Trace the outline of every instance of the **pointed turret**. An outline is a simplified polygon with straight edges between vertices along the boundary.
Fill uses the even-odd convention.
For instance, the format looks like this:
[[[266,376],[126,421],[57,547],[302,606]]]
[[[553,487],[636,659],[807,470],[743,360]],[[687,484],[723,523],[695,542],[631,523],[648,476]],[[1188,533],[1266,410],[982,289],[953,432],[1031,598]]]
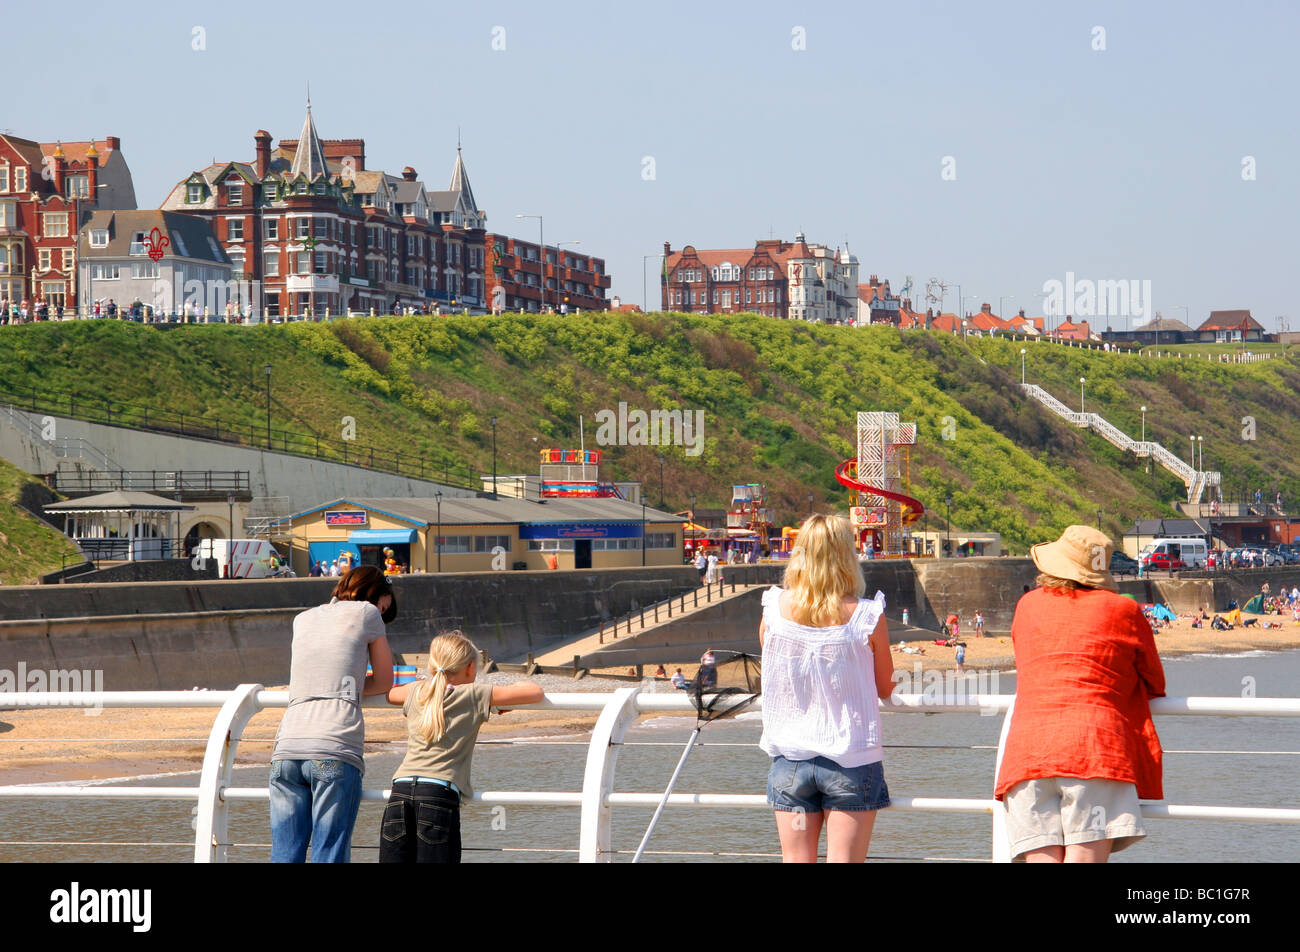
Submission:
[[[328,170],[321,141],[318,135],[312,118],[310,102],[308,100],[306,116],[290,171],[293,178],[302,173],[311,182],[321,175],[328,175]]]
[[[449,191],[460,193],[463,206],[469,213],[477,215],[479,209],[474,199],[461,154],[461,148],[458,143],[456,160],[450,185]]]

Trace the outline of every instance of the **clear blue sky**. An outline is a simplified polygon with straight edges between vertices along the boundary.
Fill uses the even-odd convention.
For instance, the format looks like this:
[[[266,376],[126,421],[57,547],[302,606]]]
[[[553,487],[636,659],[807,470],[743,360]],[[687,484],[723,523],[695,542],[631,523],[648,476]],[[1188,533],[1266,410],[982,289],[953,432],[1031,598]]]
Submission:
[[[1270,329],[1280,314],[1300,329],[1292,277],[1300,244],[1300,135],[1296,118],[1298,6],[1288,2],[821,3],[810,9],[786,2],[192,4],[61,3],[57,17],[34,3],[6,11],[6,89],[0,127],[39,141],[120,135],[141,206],[156,207],[176,181],[215,158],[252,160],[254,130],[295,138],[301,126],[307,80],[322,137],[364,137],[369,167],[396,172],[412,164],[431,188],[446,188],[461,127],[469,176],[491,229],[534,237],[536,222],[515,220],[515,213],[545,214],[547,241],[581,239],[581,250],[606,258],[615,294],[640,303],[642,256],[672,246],[745,247],[770,234],[852,246],[863,268],[900,286],[909,273],[919,290],[934,275],[969,295],[1040,315],[1043,283],[1072,271],[1080,278],[1151,280],[1156,310],[1199,323],[1213,309],[1246,307]],[[941,179],[943,156],[955,158],[956,180]],[[1257,180],[1242,180],[1244,156],[1255,158]],[[191,49],[195,26],[206,30],[206,50]],[[654,157],[655,180],[642,179],[644,156]],[[505,50],[493,50],[494,27],[504,27]],[[803,27],[807,49],[792,49],[795,27]],[[1105,28],[1105,51],[1093,50],[1096,26]],[[651,302],[657,302],[655,261],[649,262]]]

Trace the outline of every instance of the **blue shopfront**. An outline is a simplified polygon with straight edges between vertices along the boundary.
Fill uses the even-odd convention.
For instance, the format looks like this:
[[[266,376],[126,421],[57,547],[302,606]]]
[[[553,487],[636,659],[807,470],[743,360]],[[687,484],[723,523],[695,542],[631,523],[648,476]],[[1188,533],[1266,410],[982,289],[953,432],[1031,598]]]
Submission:
[[[592,549],[604,550],[641,549],[644,534],[642,523],[605,522],[601,523],[543,523],[523,524],[519,525],[519,538],[528,543],[529,550],[552,551],[572,550],[574,556],[574,569],[592,568]]]

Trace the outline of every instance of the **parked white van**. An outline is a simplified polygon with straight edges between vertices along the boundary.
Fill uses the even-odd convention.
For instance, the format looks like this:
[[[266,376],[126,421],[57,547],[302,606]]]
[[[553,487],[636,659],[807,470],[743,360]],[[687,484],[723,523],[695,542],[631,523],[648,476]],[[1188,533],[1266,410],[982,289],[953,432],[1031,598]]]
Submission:
[[[194,565],[199,568],[202,560],[212,559],[217,562],[217,578],[266,578],[272,575],[272,555],[278,557],[278,553],[270,543],[264,540],[246,539],[201,539],[194,557]]]
[[[1208,547],[1204,537],[1173,537],[1155,539],[1142,549],[1137,559],[1145,565],[1151,563],[1153,555],[1157,556],[1155,562],[1167,562],[1173,559],[1180,559],[1190,568],[1205,568],[1208,556]]]

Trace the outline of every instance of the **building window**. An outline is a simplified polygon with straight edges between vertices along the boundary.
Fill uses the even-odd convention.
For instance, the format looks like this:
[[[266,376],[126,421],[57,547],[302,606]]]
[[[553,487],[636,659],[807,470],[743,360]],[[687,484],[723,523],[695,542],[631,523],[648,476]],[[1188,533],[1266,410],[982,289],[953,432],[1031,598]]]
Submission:
[[[440,547],[443,554],[470,554],[473,550],[472,548],[474,537],[467,535],[447,536],[436,537],[435,548]]]
[[[242,183],[238,184],[232,184],[228,185],[228,205],[239,205],[243,203],[243,188]]]
[[[227,239],[231,241],[239,241],[244,239],[243,228],[244,224],[243,219],[231,219],[227,221]]]
[[[131,264],[131,277],[134,279],[150,279],[159,277],[159,265],[155,262],[135,262]]]
[[[574,540],[545,539],[547,540],[529,540],[529,551],[559,552],[560,551],[574,551]]]
[[[44,272],[51,269],[51,249],[46,248],[38,249],[38,270]]]
[[[89,187],[88,176],[84,175],[70,175],[65,180],[65,190],[67,198],[79,198],[84,199],[89,196]]]
[[[91,268],[91,275],[93,280],[117,280],[119,277],[119,265],[115,264],[94,264]]]
[[[278,240],[278,219],[268,218],[264,220],[264,237],[268,240]]]
[[[264,251],[263,276],[279,275],[279,253],[276,251]]]
[[[203,202],[203,189],[201,184],[187,184],[186,202],[191,204]]]
[[[326,252],[320,251],[315,252],[315,274],[327,274],[327,257]]]
[[[24,192],[27,187],[27,169],[25,166],[15,167],[14,174],[14,190],[17,192]]]
[[[62,212],[60,213],[42,213],[42,230],[44,237],[68,237],[68,213]]]
[[[508,553],[512,551],[512,537],[507,535],[474,536],[474,552],[479,553],[491,553],[494,547],[500,546]]]
[[[9,166],[6,164],[0,164],[0,192],[5,192],[6,194],[9,190]]]
[[[311,218],[296,218],[296,238],[301,239],[309,237],[311,233]]]
[[[75,265],[75,251],[72,249],[64,249],[62,255],[62,271],[71,272]]]
[[[230,251],[228,255],[231,261],[232,269],[231,277],[235,279],[242,280],[245,276],[245,262],[246,260],[243,248]],[[155,263],[154,267],[156,272],[157,265]]]
[[[296,269],[295,273],[301,275],[306,275],[311,273],[311,253],[305,251],[297,253]]]
[[[107,229],[94,229],[90,231],[90,247],[106,247],[108,242],[108,233]]]
[[[327,218],[319,218],[315,220],[315,237],[319,239],[327,239],[329,236],[329,227],[332,220]]]

